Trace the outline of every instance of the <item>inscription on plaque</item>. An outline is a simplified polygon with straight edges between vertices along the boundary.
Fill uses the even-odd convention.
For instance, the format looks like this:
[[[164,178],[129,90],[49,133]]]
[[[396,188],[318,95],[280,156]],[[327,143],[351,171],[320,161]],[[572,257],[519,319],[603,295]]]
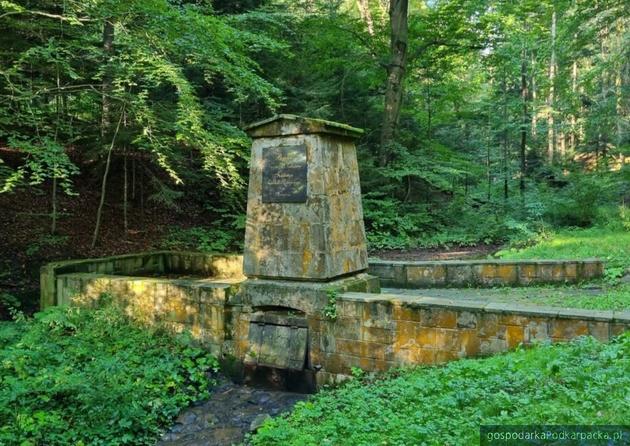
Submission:
[[[283,146],[264,148],[262,156],[263,163],[262,178],[262,199],[263,203],[298,203],[305,202],[307,197],[307,170],[306,145],[296,145],[294,146]]]

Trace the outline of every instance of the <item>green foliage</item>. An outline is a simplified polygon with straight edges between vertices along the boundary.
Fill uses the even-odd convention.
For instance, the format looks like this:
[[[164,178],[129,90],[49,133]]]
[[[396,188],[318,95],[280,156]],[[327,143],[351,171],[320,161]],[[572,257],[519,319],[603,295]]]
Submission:
[[[555,226],[586,227],[591,226],[599,220],[602,207],[614,202],[615,196],[618,191],[618,185],[610,175],[603,175],[578,173],[565,178],[567,185],[561,188],[546,191],[545,218]]]
[[[16,318],[20,312],[21,303],[19,299],[11,294],[3,292],[0,292],[0,315],[6,314],[12,318]]]
[[[26,249],[26,255],[31,256],[39,252],[42,248],[51,247],[61,247],[67,244],[69,237],[67,236],[56,235],[46,234],[47,235],[42,235],[39,239],[29,244]]]
[[[154,444],[159,435],[184,406],[208,396],[209,385],[213,382],[207,374],[217,372],[217,360],[202,350],[191,346],[183,339],[175,338],[160,329],[140,326],[130,320],[116,306],[109,304],[93,310],[57,307],[39,313],[32,319],[0,324],[0,414],[0,444],[95,445]]]
[[[48,138],[37,140],[22,139],[15,137],[10,137],[8,143],[9,147],[19,150],[25,157],[25,162],[11,174],[0,184],[0,193],[11,191],[20,184],[24,182],[31,186],[41,185],[47,179],[55,179],[66,194],[73,195],[71,177],[78,174],[78,168],[69,158],[60,144]]]
[[[346,445],[384,444],[469,445],[479,443],[479,425],[485,424],[624,424],[630,416],[630,407],[627,403],[627,389],[630,384],[630,337],[627,333],[609,344],[602,344],[591,338],[583,338],[567,345],[541,346],[484,359],[470,359],[451,362],[444,366],[394,371],[377,380],[354,380],[340,388],[322,391],[308,401],[299,403],[289,415],[267,421],[252,438],[253,445],[273,446]]]
[[[338,290],[334,288],[326,289],[327,302],[326,306],[322,310],[322,314],[324,318],[334,322],[337,318],[337,299],[339,294]]]
[[[597,257],[605,260],[607,270],[616,271],[630,267],[630,232],[619,229],[613,226],[597,227],[586,229],[559,230],[549,234],[547,238],[530,247],[519,249],[510,249],[497,252],[497,256],[508,259],[581,259]]]

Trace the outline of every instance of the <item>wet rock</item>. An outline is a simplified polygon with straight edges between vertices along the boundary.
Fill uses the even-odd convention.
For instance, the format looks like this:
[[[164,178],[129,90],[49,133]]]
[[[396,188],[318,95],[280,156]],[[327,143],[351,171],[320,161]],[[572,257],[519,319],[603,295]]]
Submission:
[[[251,432],[255,432],[262,426],[265,421],[271,418],[270,414],[264,414],[260,414],[254,418],[254,419],[250,424],[250,430]]]
[[[234,444],[239,444],[244,440],[247,433],[257,430],[267,419],[290,410],[298,401],[306,399],[308,395],[277,390],[259,389],[232,383],[225,380],[215,388],[209,400],[201,402],[183,411],[177,418],[175,423],[158,443],[158,446],[230,446]]]

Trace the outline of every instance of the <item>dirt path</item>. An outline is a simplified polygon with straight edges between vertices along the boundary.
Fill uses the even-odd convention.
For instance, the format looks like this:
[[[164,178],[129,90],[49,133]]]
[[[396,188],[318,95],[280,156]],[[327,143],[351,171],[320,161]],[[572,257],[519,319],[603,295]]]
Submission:
[[[475,246],[463,246],[448,248],[421,248],[409,249],[387,250],[376,250],[370,252],[370,257],[386,260],[408,260],[412,261],[431,260],[479,259],[484,258],[500,249],[500,245],[477,245]]]

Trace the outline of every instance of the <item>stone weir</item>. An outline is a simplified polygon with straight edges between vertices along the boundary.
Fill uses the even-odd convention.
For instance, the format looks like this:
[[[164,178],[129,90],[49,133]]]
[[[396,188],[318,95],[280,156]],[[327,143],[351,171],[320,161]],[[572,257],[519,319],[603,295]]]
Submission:
[[[470,301],[462,302],[418,296],[380,295],[379,275],[388,285],[400,287],[474,285],[489,286],[552,282],[572,282],[601,275],[601,262],[557,262],[551,265],[533,262],[417,263],[368,262],[355,141],[363,132],[343,124],[282,114],[247,127],[253,139],[249,183],[244,256],[162,252],[50,264],[42,270],[42,306],[69,303],[92,305],[104,292],[115,297],[133,316],[148,323],[160,323],[178,331],[189,329],[194,337],[236,370],[242,365],[258,371],[282,369],[310,375],[319,386],[348,376],[354,366],[370,372],[404,364],[433,363],[471,355],[491,353],[542,340],[564,340],[587,333],[605,340],[628,327],[627,313],[566,311],[555,309],[532,309]]]

